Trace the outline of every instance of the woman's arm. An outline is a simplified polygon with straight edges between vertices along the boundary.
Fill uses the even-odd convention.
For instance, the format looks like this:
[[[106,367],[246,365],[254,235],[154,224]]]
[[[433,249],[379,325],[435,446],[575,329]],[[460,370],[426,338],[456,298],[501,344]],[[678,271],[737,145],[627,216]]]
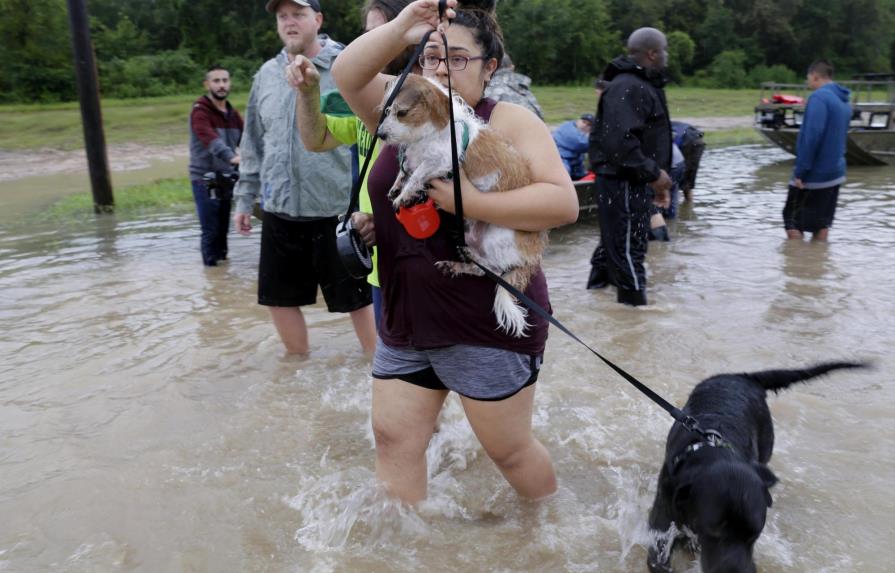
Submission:
[[[382,101],[390,77],[379,72],[409,45],[418,44],[424,35],[439,26],[438,9],[439,0],[417,0],[405,8],[395,19],[360,36],[339,54],[332,69],[332,75],[342,95],[356,115],[360,118],[371,133],[375,131],[380,112],[378,108]],[[456,0],[447,0],[447,18],[453,18]]]
[[[579,211],[577,194],[569,176],[564,167],[549,130],[543,122],[527,109],[514,104],[502,102],[494,108],[489,125],[509,139],[513,146],[523,155],[530,166],[534,184],[501,193],[484,193],[476,189],[461,170],[461,189],[465,216],[509,228],[527,231],[540,231],[577,221]],[[454,213],[453,183],[438,179],[429,182],[433,187],[428,194],[444,209]]]

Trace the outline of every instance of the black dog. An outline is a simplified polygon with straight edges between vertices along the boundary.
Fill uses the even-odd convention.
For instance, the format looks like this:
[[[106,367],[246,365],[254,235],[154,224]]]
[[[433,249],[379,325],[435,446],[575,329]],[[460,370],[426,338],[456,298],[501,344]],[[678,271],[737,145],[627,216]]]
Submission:
[[[773,370],[747,374],[728,374],[715,376],[700,382],[691,394],[682,412],[697,420],[701,428],[712,434],[708,439],[686,429],[678,421],[672,426],[667,439],[665,460],[659,476],[657,493],[649,518],[650,528],[661,537],[649,550],[648,567],[652,573],[671,573],[671,551],[674,540],[669,540],[666,533],[674,523],[679,530],[687,529],[698,537],[702,573],[755,573],[755,566],[752,557],[753,546],[765,524],[767,508],[773,503],[768,489],[777,482],[777,478],[766,465],[773,451],[774,435],[771,415],[766,402],[767,390],[779,391],[794,383],[810,379],[836,369],[865,367],[858,363],[836,362],[798,370]]]

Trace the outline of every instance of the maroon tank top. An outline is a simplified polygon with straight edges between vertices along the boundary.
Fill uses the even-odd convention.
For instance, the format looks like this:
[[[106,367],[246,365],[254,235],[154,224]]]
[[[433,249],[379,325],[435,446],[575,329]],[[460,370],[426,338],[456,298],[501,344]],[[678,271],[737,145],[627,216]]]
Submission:
[[[442,260],[458,260],[456,249],[448,231],[457,225],[455,216],[440,210],[441,222],[438,231],[428,239],[418,240],[409,235],[395,217],[395,210],[386,196],[398,174],[397,148],[389,145],[382,150],[370,173],[368,187],[373,208],[378,251],[378,266],[383,304],[379,335],[389,346],[425,349],[461,344],[495,347],[528,354],[543,354],[549,323],[530,310],[528,314],[529,325],[523,338],[515,338],[499,330],[492,308],[496,284],[486,277],[466,276],[448,277],[435,267],[436,262]],[[524,293],[550,312],[546,278],[539,267]],[[476,115],[487,123],[497,102],[484,97],[475,109]]]

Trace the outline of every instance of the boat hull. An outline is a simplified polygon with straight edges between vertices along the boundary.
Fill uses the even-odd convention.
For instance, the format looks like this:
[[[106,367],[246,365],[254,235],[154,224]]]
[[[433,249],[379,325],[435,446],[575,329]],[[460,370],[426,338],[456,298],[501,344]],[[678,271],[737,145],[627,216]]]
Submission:
[[[876,165],[895,164],[895,133],[890,131],[854,130],[849,132],[846,153],[846,160],[849,165]],[[790,153],[795,155],[798,128],[782,128],[776,129],[763,127],[759,127],[758,130],[768,141]]]

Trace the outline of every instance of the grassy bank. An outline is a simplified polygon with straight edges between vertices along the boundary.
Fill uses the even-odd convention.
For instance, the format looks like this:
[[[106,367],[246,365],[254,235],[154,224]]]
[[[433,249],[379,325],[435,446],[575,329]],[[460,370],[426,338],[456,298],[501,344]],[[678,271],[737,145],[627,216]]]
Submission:
[[[739,145],[762,144],[768,144],[767,140],[753,128],[735,128],[716,131],[711,131],[705,132],[704,139],[708,147],[726,147]]]
[[[148,184],[118,188],[114,191],[116,216],[123,218],[133,218],[146,213],[176,209],[191,210],[193,201],[189,178],[162,179]],[[49,209],[38,216],[41,221],[59,221],[70,220],[73,216],[82,217],[93,212],[93,201],[90,193],[77,193],[63,198],[52,205]],[[707,145],[715,147],[761,143],[765,140],[754,130],[748,128],[726,130],[706,133]]]
[[[102,111],[107,144],[129,143],[133,142],[146,145],[161,145],[184,144],[189,141],[188,118],[192,103],[199,94],[140,99],[102,99]],[[83,149],[84,143],[79,104],[75,101],[62,104],[0,105],[0,150],[16,151],[45,148],[63,150]],[[247,93],[233,95],[231,102],[240,110],[244,110],[248,97]]]
[[[102,101],[107,143],[137,143],[147,145],[185,144],[188,136],[187,115],[195,95],[182,95],[147,99],[111,100]],[[0,150],[17,151],[46,148],[68,150],[81,148],[83,144],[79,107],[76,101],[64,104],[0,106]],[[672,117],[717,117],[750,115],[757,96],[757,90],[716,90],[692,88],[670,88],[667,93]],[[185,209],[192,209],[192,196],[188,178],[177,178],[115,189],[116,215],[127,218],[151,211],[169,210],[174,206]],[[535,88],[535,93],[545,112],[546,122],[555,124],[595,110],[595,93],[591,87],[549,86]],[[93,204],[89,192],[66,196],[40,215],[40,219],[63,220],[75,214],[92,214]],[[708,146],[721,146],[759,143],[763,141],[759,134],[750,128],[706,132]],[[248,93],[234,94],[231,100],[238,109],[244,109]]]
[[[111,99],[103,100],[103,117],[107,143],[112,144],[133,142],[146,145],[162,145],[185,144],[188,139],[187,119],[191,105],[198,94],[142,99],[119,100]],[[79,107],[76,101],[62,104],[0,105],[0,150],[15,151],[46,148],[64,150],[78,149],[84,146]],[[751,115],[758,96],[757,90],[720,90],[672,87],[667,91],[671,117],[702,117]],[[547,86],[534,88],[534,92],[543,108],[548,123],[555,124],[595,110],[595,91],[589,86]],[[248,93],[237,93],[230,99],[237,108],[244,111]]]
[[[750,116],[758,99],[758,90],[730,90],[695,88],[671,87],[666,90],[671,117],[689,117]],[[557,123],[577,117],[586,112],[594,113],[596,106],[596,97],[594,89],[588,86],[549,86],[532,88],[545,114],[545,120],[549,123]]]
[[[165,179],[147,184],[118,188],[114,190],[116,216],[127,219],[134,218],[140,215],[161,210],[169,211],[173,208],[187,210],[192,208],[193,198],[189,178]],[[74,215],[79,217],[93,213],[93,201],[91,193],[77,193],[65,197],[52,204],[48,209],[35,216],[41,221],[60,221],[71,220]]]

